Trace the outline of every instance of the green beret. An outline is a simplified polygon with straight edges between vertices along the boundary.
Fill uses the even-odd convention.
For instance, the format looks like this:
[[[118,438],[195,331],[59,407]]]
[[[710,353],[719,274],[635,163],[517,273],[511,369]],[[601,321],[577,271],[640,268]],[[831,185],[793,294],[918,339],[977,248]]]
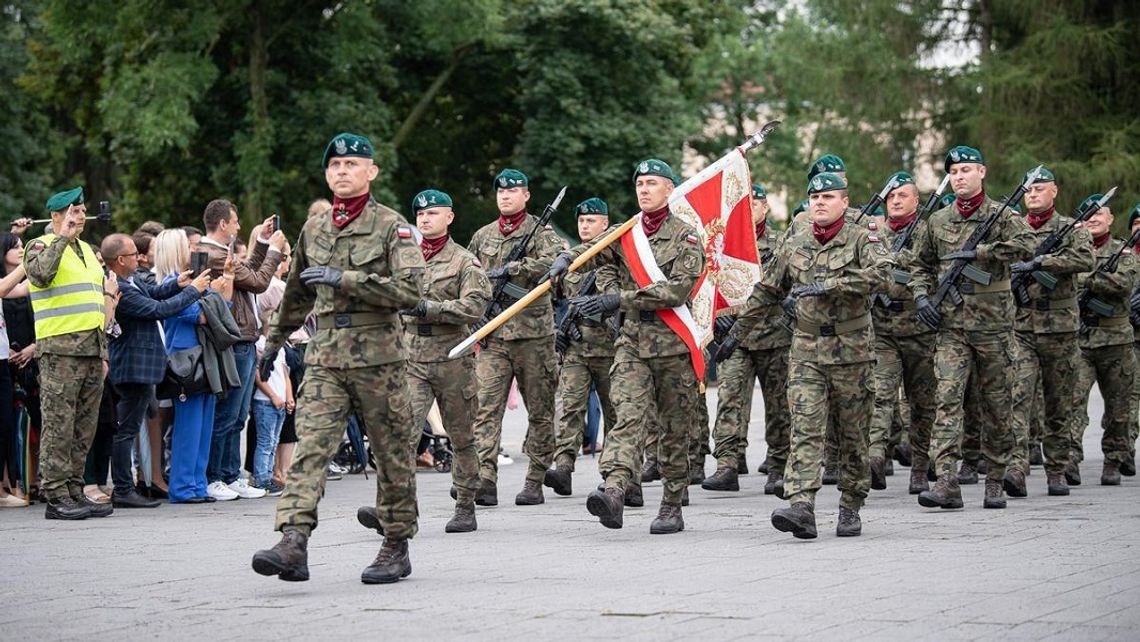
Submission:
[[[437,207],[451,207],[453,202],[450,196],[444,192],[434,189],[428,189],[421,192],[414,197],[412,204],[412,211],[416,214],[419,210]]]
[[[592,197],[576,205],[575,211],[576,216],[589,215],[599,215],[608,216],[608,206],[606,202],[597,197]]]
[[[493,185],[496,189],[506,189],[518,187],[529,187],[529,182],[528,177],[522,172],[518,170],[510,168],[506,168],[499,173],[494,180]]]
[[[752,186],[752,199],[766,199],[767,195],[765,188],[758,184],[753,183]]]
[[[658,176],[669,179],[676,185],[678,181],[671,168],[668,164],[663,161],[656,159],[648,159],[639,163],[633,175],[633,179],[636,183],[636,179],[641,176]]]
[[[906,185],[914,185],[915,183],[913,176],[905,171],[899,171],[892,175],[888,180],[888,182],[892,179],[896,182],[895,190]]]
[[[846,167],[844,161],[839,157],[833,154],[828,153],[823,155],[814,161],[810,167],[808,173],[809,180],[821,173],[827,172],[831,173],[838,172],[846,172]]]
[[[984,164],[984,160],[980,151],[974,148],[966,146],[956,146],[949,150],[944,161],[944,167],[945,171],[949,172],[951,165],[963,163]]]
[[[810,179],[808,183],[807,191],[809,195],[817,193],[846,189],[847,185],[843,178],[836,174],[831,172],[823,172]]]
[[[57,193],[50,197],[46,203],[46,209],[50,212],[56,212],[66,210],[69,205],[79,205],[83,203],[84,199],[83,187],[77,187],[73,189]]]
[[[1132,209],[1129,214],[1128,219],[1128,227],[1130,228],[1137,219],[1140,218],[1140,203],[1137,203]]]
[[[327,168],[331,158],[336,157],[357,157],[373,159],[374,155],[373,145],[367,137],[347,132],[343,132],[333,137],[326,147],[323,158],[323,167]]]
[[[1032,184],[1056,182],[1055,176],[1049,169],[1042,167],[1037,178]],[[1023,178],[1023,182],[1030,176],[1028,171]]]
[[[956,201],[956,195],[953,191],[943,195],[939,202],[939,208],[944,208],[952,204]]]
[[[804,199],[797,204],[792,213],[793,217],[807,210],[809,203],[808,199]]]
[[[1083,211],[1086,208],[1092,205],[1097,201],[1105,196],[1101,193],[1094,193],[1082,201],[1078,209]],[[1129,222],[1131,223],[1131,213]]]

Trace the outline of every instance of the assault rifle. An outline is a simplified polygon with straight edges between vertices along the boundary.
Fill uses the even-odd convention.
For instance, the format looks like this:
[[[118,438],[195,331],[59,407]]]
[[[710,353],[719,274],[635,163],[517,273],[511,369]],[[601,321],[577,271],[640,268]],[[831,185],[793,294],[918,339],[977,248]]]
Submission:
[[[891,191],[899,186],[898,179],[893,174],[881,191],[873,196],[860,210],[859,214],[854,223],[859,223],[865,215],[870,215],[880,205],[884,202],[887,196]]]
[[[1082,333],[1087,333],[1089,328],[1085,323],[1085,318],[1110,317],[1115,311],[1115,307],[1093,296],[1090,290],[1086,287],[1081,293],[1078,299],[1079,312],[1081,320],[1081,325],[1080,329]],[[1100,266],[1091,278],[1097,273],[1108,274],[1115,272],[1123,253],[1140,241],[1140,228],[1104,263]]]
[[[920,222],[926,219],[934,209],[948,185],[951,176],[947,174],[936,190],[930,194],[927,200],[918,211],[917,216],[892,240],[891,252],[896,255],[910,246],[914,234]],[[911,280],[911,274],[902,270],[894,269],[891,274],[895,283],[906,284]],[[877,302],[884,307],[889,307],[892,301],[885,293],[878,293],[873,296],[873,304]]]
[[[948,296],[955,307],[961,305],[964,300],[959,285],[963,276],[981,285],[989,285],[992,280],[992,275],[972,264],[970,260],[963,258],[954,259],[949,269],[940,277],[937,289],[931,301],[936,310]],[[1037,180],[1044,166],[1040,165],[1027,174],[1025,179],[992,215],[979,224],[960,250],[965,251],[976,250],[977,246],[982,243],[1007,210],[1020,200],[1033,182]]]
[[[1064,226],[1055,230],[1039,244],[1034,253],[1035,257],[1051,254],[1059,248],[1064,238],[1078,225],[1086,221],[1101,208],[1105,206],[1118,189],[1114,186],[1098,200],[1090,203],[1085,208],[1078,208],[1071,221]],[[1058,278],[1048,272],[1039,269],[1029,272],[1023,272],[1013,275],[1011,282],[1011,287],[1018,307],[1024,307],[1030,304],[1029,289],[1031,277],[1048,290],[1053,290],[1058,284]]]

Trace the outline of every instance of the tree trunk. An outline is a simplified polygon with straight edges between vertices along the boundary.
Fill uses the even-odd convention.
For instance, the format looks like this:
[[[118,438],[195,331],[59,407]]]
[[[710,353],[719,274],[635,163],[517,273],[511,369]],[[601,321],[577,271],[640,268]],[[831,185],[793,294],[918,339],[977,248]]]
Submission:
[[[249,149],[243,155],[248,156],[238,166],[244,165],[246,193],[245,199],[247,218],[259,223],[264,217],[266,194],[266,174],[270,172],[269,157],[272,137],[266,83],[266,75],[268,64],[268,45],[265,32],[264,16],[260,3],[251,4],[253,25],[250,41],[249,76],[250,90],[250,117],[251,127]]]

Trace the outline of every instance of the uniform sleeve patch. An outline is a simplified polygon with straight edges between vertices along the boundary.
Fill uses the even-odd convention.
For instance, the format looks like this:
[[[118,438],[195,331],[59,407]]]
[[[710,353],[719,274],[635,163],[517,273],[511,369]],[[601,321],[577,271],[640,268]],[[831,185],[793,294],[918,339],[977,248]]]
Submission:
[[[408,227],[402,225],[397,227],[397,236],[402,239],[409,239],[413,237],[413,231]]]
[[[544,229],[549,231],[553,231],[553,229],[552,225],[548,224],[547,223],[544,227]]]
[[[689,234],[686,236],[686,240],[690,243],[695,245],[699,244],[699,240],[695,235]]]
[[[1122,255],[1127,255],[1132,254],[1132,249],[1127,247],[1122,250]]]
[[[868,241],[873,243],[877,243],[880,242],[880,238],[878,236],[871,234],[873,235],[868,235]]]
[[[869,221],[866,228],[872,231],[877,231],[877,224],[873,221]]]

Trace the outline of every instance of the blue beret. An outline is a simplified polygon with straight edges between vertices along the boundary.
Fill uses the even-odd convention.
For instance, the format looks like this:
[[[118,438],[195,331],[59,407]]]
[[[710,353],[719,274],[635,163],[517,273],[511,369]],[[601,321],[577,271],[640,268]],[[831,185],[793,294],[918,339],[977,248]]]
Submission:
[[[757,199],[766,199],[767,195],[765,188],[758,184],[753,183],[752,186],[752,198]]]
[[[1036,180],[1032,184],[1056,182],[1055,176],[1048,168],[1042,167]],[[1023,181],[1029,177],[1028,171],[1024,176]]]
[[[807,191],[809,195],[817,193],[846,189],[847,185],[843,178],[836,174],[831,172],[823,172],[810,179],[808,183]]]
[[[678,181],[670,166],[666,163],[658,159],[647,159],[638,164],[633,175],[634,182],[639,176],[658,176],[669,179],[676,185]]]

